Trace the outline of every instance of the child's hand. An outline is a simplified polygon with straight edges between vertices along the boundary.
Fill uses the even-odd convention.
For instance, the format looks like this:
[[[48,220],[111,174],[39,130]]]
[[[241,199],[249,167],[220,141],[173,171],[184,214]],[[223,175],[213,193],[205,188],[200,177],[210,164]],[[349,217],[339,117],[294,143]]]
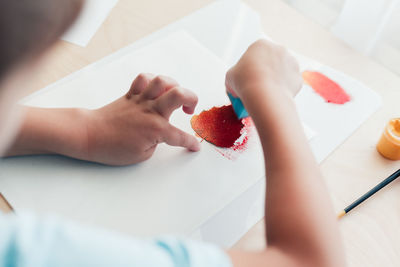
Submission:
[[[301,88],[302,80],[296,60],[288,53],[286,49],[271,42],[266,40],[259,40],[251,45],[236,65],[229,70],[226,76],[226,84],[227,90],[235,96],[241,98],[251,91],[258,90],[279,90],[283,89],[293,97]]]
[[[286,50],[268,41],[258,41],[252,45],[233,68],[226,74],[226,86],[228,91],[240,98],[252,119],[256,128],[263,148],[267,178],[266,183],[265,217],[268,248],[256,254],[252,253],[229,251],[234,266],[242,266],[342,266],[346,265],[336,217],[331,204],[318,167],[303,131],[301,123],[296,113],[296,107],[292,96],[297,93],[301,86],[302,81],[297,64],[293,57],[288,54]]]
[[[88,132],[88,160],[113,165],[126,165],[141,162],[151,157],[155,150],[157,145],[163,142],[173,146],[181,146],[193,151],[197,151],[201,148],[195,137],[175,127],[169,123],[169,118],[173,111],[182,106],[185,113],[192,114],[198,101],[197,96],[189,90],[179,87],[178,83],[170,78],[161,76],[154,77],[150,74],[140,74],[133,82],[129,92],[123,97],[104,107],[94,111],[89,115]]]

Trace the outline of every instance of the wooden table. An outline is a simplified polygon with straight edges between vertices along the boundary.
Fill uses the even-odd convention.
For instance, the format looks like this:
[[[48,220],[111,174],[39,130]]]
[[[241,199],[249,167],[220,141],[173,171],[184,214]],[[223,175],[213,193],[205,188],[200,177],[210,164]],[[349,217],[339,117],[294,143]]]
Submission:
[[[376,152],[375,145],[386,122],[391,118],[400,115],[400,78],[388,70],[350,48],[327,31],[279,0],[246,0],[247,3],[261,14],[264,30],[271,38],[296,51],[346,73],[361,81],[382,95],[385,106],[365,123],[344,143],[320,165],[334,205],[338,211],[342,208],[400,167],[400,163],[385,160]],[[46,66],[32,84],[31,93],[89,64],[208,4],[212,0],[173,0],[165,1],[151,0],[141,1],[121,0],[87,47],[83,48],[61,41],[49,52]],[[400,192],[400,181],[397,181],[355,210],[339,222],[348,260],[349,266],[400,266]],[[265,247],[263,223],[262,220],[246,234],[234,247],[238,248],[255,249]],[[0,209],[9,211],[10,207],[3,199],[0,203]]]

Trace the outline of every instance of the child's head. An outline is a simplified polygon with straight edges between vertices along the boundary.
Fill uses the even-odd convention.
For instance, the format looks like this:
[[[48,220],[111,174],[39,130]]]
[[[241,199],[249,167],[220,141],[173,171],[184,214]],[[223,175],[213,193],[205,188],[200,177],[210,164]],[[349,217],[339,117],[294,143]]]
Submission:
[[[82,4],[82,0],[0,0],[0,112],[0,154],[13,134],[17,124],[14,116],[13,107],[19,93],[28,85],[27,76],[32,75],[35,64],[44,53],[62,34],[72,23],[78,14]]]

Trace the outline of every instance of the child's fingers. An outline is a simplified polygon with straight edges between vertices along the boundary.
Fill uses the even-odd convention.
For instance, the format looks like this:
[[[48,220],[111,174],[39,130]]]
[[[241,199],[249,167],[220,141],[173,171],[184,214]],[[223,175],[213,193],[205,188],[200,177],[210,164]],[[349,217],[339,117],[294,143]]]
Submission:
[[[231,94],[232,96],[237,98],[238,97],[235,91],[232,87],[233,83],[232,81],[233,73],[233,68],[231,68],[227,73],[225,78],[225,82],[226,92]]]
[[[141,93],[146,89],[150,82],[150,81],[154,79],[155,75],[148,73],[141,73],[136,77],[132,83],[130,88],[126,96],[128,99],[131,98],[132,95],[137,95]]]
[[[166,91],[174,87],[179,86],[179,84],[173,79],[169,77],[163,76],[159,75],[161,76],[156,76],[150,83],[144,91],[142,95],[143,98],[148,99],[155,99],[161,95]]]
[[[180,87],[174,87],[164,94],[158,98],[155,102],[155,109],[163,116],[168,119],[174,110],[178,109],[179,107],[183,106],[183,111],[188,114],[193,114],[196,106],[198,102],[198,97],[191,91],[187,89]]]
[[[170,124],[168,124],[168,126],[165,130],[162,137],[162,141],[169,145],[174,146],[178,146],[183,147],[195,152],[200,150],[200,145],[198,141],[194,136],[187,133],[175,127]]]

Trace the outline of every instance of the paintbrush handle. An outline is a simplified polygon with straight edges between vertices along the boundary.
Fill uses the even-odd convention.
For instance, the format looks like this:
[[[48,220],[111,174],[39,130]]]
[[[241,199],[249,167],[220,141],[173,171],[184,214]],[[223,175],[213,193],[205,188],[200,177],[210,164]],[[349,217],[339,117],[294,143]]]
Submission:
[[[377,192],[396,179],[400,176],[400,169],[399,169],[391,175],[378,184],[370,190],[355,201],[344,209],[339,215],[339,219],[341,217],[353,209],[366,200]]]

